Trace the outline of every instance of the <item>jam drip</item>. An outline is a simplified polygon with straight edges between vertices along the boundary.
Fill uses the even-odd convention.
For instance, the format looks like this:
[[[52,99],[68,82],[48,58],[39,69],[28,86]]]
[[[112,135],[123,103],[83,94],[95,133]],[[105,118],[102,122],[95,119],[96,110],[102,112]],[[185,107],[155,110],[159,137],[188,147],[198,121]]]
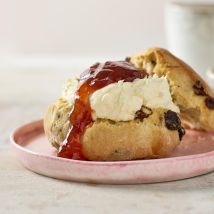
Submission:
[[[87,126],[88,126],[93,122],[92,115],[92,110],[90,106],[89,98],[91,94],[97,90],[102,88],[112,83],[122,80],[125,82],[131,82],[137,79],[141,79],[148,75],[145,71],[136,69],[131,63],[123,61],[118,61],[116,62],[107,62],[103,64],[99,63],[95,64],[83,73],[80,77],[80,86],[75,95],[75,100],[73,108],[70,114],[70,123],[72,126],[69,131],[67,136],[58,154],[59,157],[80,160],[86,160],[83,154],[82,149],[81,143],[82,137]]]

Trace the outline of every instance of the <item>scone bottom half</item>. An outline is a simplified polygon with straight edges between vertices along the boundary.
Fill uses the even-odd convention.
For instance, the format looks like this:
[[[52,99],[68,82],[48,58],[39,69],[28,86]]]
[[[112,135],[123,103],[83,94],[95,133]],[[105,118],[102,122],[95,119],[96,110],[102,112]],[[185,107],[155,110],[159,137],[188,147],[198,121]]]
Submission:
[[[59,157],[81,160],[106,161],[114,161],[135,160],[149,158],[157,158],[164,157],[170,154],[179,143],[185,133],[181,125],[181,121],[179,117],[179,109],[172,101],[171,94],[155,88],[150,92],[148,89],[153,81],[145,69],[135,67],[132,63],[124,61],[118,61],[116,62],[96,63],[87,70],[81,75],[79,80],[70,80],[64,90],[63,95],[55,104],[50,105],[44,119],[44,129],[49,141],[57,148]],[[154,81],[157,87],[166,84],[167,80],[163,78],[154,77]],[[164,97],[169,96],[168,100]],[[157,96],[163,96],[161,99]]]

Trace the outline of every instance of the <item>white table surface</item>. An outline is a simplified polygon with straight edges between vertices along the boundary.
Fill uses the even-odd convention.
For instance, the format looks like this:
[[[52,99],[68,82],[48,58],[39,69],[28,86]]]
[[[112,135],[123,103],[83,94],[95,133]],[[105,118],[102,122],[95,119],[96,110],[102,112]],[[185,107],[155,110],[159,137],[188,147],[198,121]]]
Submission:
[[[9,213],[82,213],[142,213],[177,214],[181,213],[187,214],[214,214],[214,173],[180,181],[154,184],[130,185],[104,185],[86,184],[56,180],[36,174],[26,169],[14,158],[10,148],[9,139],[9,135],[14,128],[24,123],[41,118],[49,102],[53,102],[60,93],[61,85],[65,77],[73,76],[75,72],[51,71],[47,69],[36,71],[32,69],[29,73],[25,70],[7,71],[0,68],[0,169],[0,214]]]

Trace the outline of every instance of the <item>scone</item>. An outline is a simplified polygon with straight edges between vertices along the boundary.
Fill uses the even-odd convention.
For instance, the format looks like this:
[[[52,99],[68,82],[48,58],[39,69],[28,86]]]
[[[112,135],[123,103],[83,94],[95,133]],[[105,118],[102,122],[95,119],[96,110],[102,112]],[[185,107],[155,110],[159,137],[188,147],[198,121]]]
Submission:
[[[151,48],[143,53],[137,54],[127,58],[128,61],[134,64],[134,66],[140,69],[145,69],[151,75],[166,76],[169,82],[171,95],[172,95],[173,101],[180,109],[182,121],[185,125],[185,126],[190,128],[195,129],[210,131],[214,131],[214,92],[201,78],[195,71],[181,60],[176,57],[166,50],[159,48]]]
[[[179,116],[180,111],[177,105],[173,102],[167,78],[165,77],[158,77],[157,75],[149,76],[145,70],[135,68],[131,63],[123,61],[115,62],[98,63],[94,65],[81,75],[79,80],[69,80],[60,99],[54,104],[50,105],[44,119],[44,124],[45,132],[49,140],[58,150],[58,156],[65,158],[83,160],[106,161],[112,161],[133,160],[147,158],[157,158],[166,156],[178,145],[181,140],[184,133]]]

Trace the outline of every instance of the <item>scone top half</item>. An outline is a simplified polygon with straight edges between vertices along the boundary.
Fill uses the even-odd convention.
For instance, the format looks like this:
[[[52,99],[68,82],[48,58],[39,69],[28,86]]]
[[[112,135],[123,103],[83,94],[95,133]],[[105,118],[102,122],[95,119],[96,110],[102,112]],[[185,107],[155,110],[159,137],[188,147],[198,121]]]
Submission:
[[[169,83],[166,76],[148,75],[145,69],[135,67],[132,63],[123,61],[113,62],[99,63],[94,65],[80,76],[80,80],[75,79],[69,80],[63,91],[62,97],[54,104],[50,105],[44,119],[44,125],[46,134],[49,140],[59,151],[59,156],[67,158],[86,160],[105,161],[133,160],[147,158],[154,158],[167,156],[179,143],[184,134],[184,130],[181,126],[181,122],[178,115],[180,111],[178,106],[174,103]],[[81,96],[85,93],[87,98]],[[101,87],[104,81],[105,85]]]
[[[139,53],[132,56],[128,58],[130,62],[134,64],[138,68],[142,69],[146,69],[150,75],[158,75],[159,78],[163,76],[167,77],[170,87],[172,97],[175,104],[179,107],[181,114],[181,118],[184,125],[189,128],[208,131],[214,131],[214,92],[198,74],[189,66],[181,60],[176,57],[166,50],[161,48],[151,48],[143,53]]]

